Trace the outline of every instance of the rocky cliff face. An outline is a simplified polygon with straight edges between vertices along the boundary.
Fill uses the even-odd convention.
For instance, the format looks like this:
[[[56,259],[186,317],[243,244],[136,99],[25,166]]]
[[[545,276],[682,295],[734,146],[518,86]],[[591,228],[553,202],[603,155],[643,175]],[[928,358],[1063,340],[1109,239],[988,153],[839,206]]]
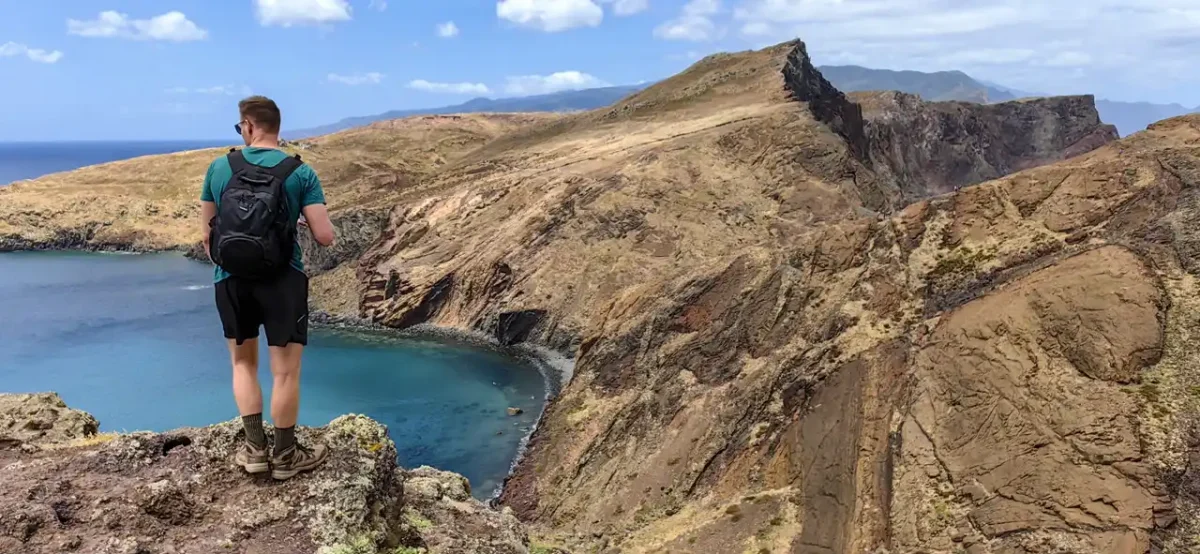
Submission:
[[[332,449],[331,460],[319,471],[281,483],[253,477],[231,464],[241,428],[235,423],[163,433],[96,434],[96,421],[88,414],[67,408],[56,395],[0,395],[0,552],[127,554],[211,553],[215,552],[355,554],[477,553],[514,554],[528,552],[529,542],[524,529],[510,513],[493,511],[471,498],[469,484],[461,476],[424,467],[409,471],[396,466],[396,449],[383,426],[363,416],[344,416],[321,428],[299,430],[303,440],[325,440]]]
[[[866,109],[865,134],[868,138],[872,167],[899,186],[899,202],[903,204],[952,191],[959,187],[993,179],[1031,167],[1051,163],[1090,151],[1117,139],[1116,129],[1099,121],[1093,96],[1075,96],[1027,99],[987,105],[962,102],[924,102],[915,95],[889,91],[851,94],[850,98]]]
[[[501,500],[523,517],[583,548],[608,547],[623,552],[860,552],[874,549],[1000,552],[1045,540],[1087,548],[1145,548],[1159,516],[1170,511],[1167,492],[1127,424],[1140,405],[1135,399],[1089,411],[1090,400],[1118,392],[1159,357],[1166,299],[1146,261],[1121,245],[1086,253],[1080,238],[1026,220],[1052,193],[1014,209],[993,193],[965,192],[893,213],[906,199],[1087,150],[1111,139],[1083,99],[1063,99],[941,118],[939,109],[910,106],[897,115],[861,110],[812,71],[799,42],[757,52],[717,56],[606,111],[579,115],[505,138],[455,164],[393,211],[381,239],[358,262],[362,315],[395,328],[428,322],[546,344],[577,355],[575,377],[552,404]],[[943,361],[979,349],[980,329],[1003,328],[1034,362],[1013,362],[1011,353],[989,354],[995,376]],[[1080,208],[1100,218],[1090,178],[1041,208],[1050,219]],[[952,318],[973,300],[1010,283],[1018,292],[994,296],[971,317]],[[1003,110],[1016,110],[1033,136],[1007,136]],[[1067,475],[1068,487],[1030,497],[1052,475]],[[946,131],[939,136],[903,125],[927,116]],[[958,156],[943,166],[920,162],[921,149]],[[1002,414],[1004,426],[1029,418],[1014,432],[978,432]],[[1068,287],[1089,270],[1096,274],[1093,290]],[[1089,296],[1108,290],[1146,309]],[[1039,274],[1036,270],[1079,255],[1066,269]],[[1080,486],[1102,491],[1085,501],[1070,496]],[[995,464],[1016,459],[1014,470],[997,472]],[[1105,453],[1083,463],[1076,451]],[[1077,324],[1080,309],[1097,319]],[[946,428],[947,413],[963,418]],[[945,448],[965,452],[956,462]]]
[[[1138,137],[1056,165],[1036,169],[911,206],[889,218],[861,218],[815,227],[777,250],[752,248],[715,267],[614,307],[603,329],[583,340],[573,382],[551,406],[503,500],[525,518],[580,533],[579,543],[606,543],[625,552],[689,551],[858,552],[1120,552],[1191,552],[1197,547],[1192,460],[1198,402],[1191,385],[1199,379],[1187,342],[1198,320],[1192,222],[1200,212],[1195,189],[1200,182],[1200,119],[1171,120]]]

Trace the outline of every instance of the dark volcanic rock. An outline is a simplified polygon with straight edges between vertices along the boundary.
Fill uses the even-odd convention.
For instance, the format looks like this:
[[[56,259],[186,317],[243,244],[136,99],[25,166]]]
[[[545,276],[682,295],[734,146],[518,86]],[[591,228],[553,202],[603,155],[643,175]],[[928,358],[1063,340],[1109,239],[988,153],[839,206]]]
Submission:
[[[336,237],[335,245],[329,248],[323,247],[316,243],[308,229],[300,228],[298,234],[303,253],[306,272],[312,277],[332,269],[343,263],[357,259],[373,244],[379,239],[387,222],[388,210],[380,209],[351,209],[337,212],[332,216]]]
[[[808,103],[810,109],[818,120],[826,124],[846,141],[853,153],[865,162],[869,147],[861,106],[851,101],[828,81],[821,74],[812,64],[803,42],[795,41],[795,45],[789,54],[782,72],[785,85],[797,101]]]
[[[1092,96],[1068,96],[1018,100],[995,104],[979,104],[963,102],[925,102],[915,95],[889,91],[850,94],[850,98],[862,104],[865,110],[872,166],[880,173],[890,178],[900,190],[903,204],[999,177],[1021,170],[1058,161],[1093,150],[1117,139],[1116,128],[1101,122]]]

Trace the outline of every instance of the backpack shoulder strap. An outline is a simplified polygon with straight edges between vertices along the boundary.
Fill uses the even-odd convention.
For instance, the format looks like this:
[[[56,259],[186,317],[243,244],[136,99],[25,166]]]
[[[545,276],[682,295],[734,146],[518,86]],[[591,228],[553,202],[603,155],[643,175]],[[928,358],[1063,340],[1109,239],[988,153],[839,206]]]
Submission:
[[[286,158],[272,168],[263,168],[280,181],[281,185],[284,184],[291,175],[304,164],[298,156],[291,156]]]
[[[239,150],[233,150],[226,156],[229,163],[232,175],[237,175],[247,167],[248,163],[245,159],[243,153]]]

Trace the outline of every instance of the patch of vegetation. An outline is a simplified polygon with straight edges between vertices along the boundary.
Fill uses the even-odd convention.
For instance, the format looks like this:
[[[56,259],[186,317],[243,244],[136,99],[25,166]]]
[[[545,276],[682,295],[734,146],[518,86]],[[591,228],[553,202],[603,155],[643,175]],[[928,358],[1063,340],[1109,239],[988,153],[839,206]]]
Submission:
[[[995,248],[981,249],[976,250],[966,246],[951,251],[948,255],[940,258],[935,266],[930,272],[930,277],[938,277],[950,275],[967,275],[975,273],[981,265],[995,258],[997,252]]]
[[[530,554],[556,554],[558,551],[558,549],[554,547],[542,544],[536,543],[531,543],[529,550]]]
[[[687,543],[690,545],[695,543],[697,539],[695,538],[697,537],[692,536],[687,539]]]
[[[1144,383],[1139,387],[1138,391],[1145,401],[1149,403],[1157,403],[1161,397],[1161,393],[1157,385],[1153,383]]]
[[[407,522],[415,528],[420,531],[426,530],[433,527],[433,522],[411,508],[407,508],[405,511],[405,518]]]
[[[772,518],[769,522],[771,526],[778,526],[782,525],[783,521],[783,519],[781,516],[777,516]]]
[[[331,550],[331,554],[377,554],[377,549],[376,542],[371,536],[363,534],[352,537],[348,542],[334,546]]]

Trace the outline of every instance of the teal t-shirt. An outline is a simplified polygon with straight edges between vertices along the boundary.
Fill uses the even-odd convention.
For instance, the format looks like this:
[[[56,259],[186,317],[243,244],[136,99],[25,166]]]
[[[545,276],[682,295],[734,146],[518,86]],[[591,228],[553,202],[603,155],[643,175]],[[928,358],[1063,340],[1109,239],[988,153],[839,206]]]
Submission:
[[[315,204],[322,204],[326,202],[321,184],[316,174],[309,165],[303,164],[285,182],[285,192],[291,220],[297,221],[304,207]],[[222,156],[211,163],[207,171],[201,194],[201,200],[216,203],[219,207],[221,195],[232,176],[232,171],[227,158]],[[279,149],[248,147],[242,150],[243,155],[248,163],[263,167],[274,167],[289,156]],[[291,265],[298,270],[303,271],[303,262],[301,246],[297,243],[294,249]],[[228,273],[218,266],[214,269],[214,282],[219,282],[229,277]]]

